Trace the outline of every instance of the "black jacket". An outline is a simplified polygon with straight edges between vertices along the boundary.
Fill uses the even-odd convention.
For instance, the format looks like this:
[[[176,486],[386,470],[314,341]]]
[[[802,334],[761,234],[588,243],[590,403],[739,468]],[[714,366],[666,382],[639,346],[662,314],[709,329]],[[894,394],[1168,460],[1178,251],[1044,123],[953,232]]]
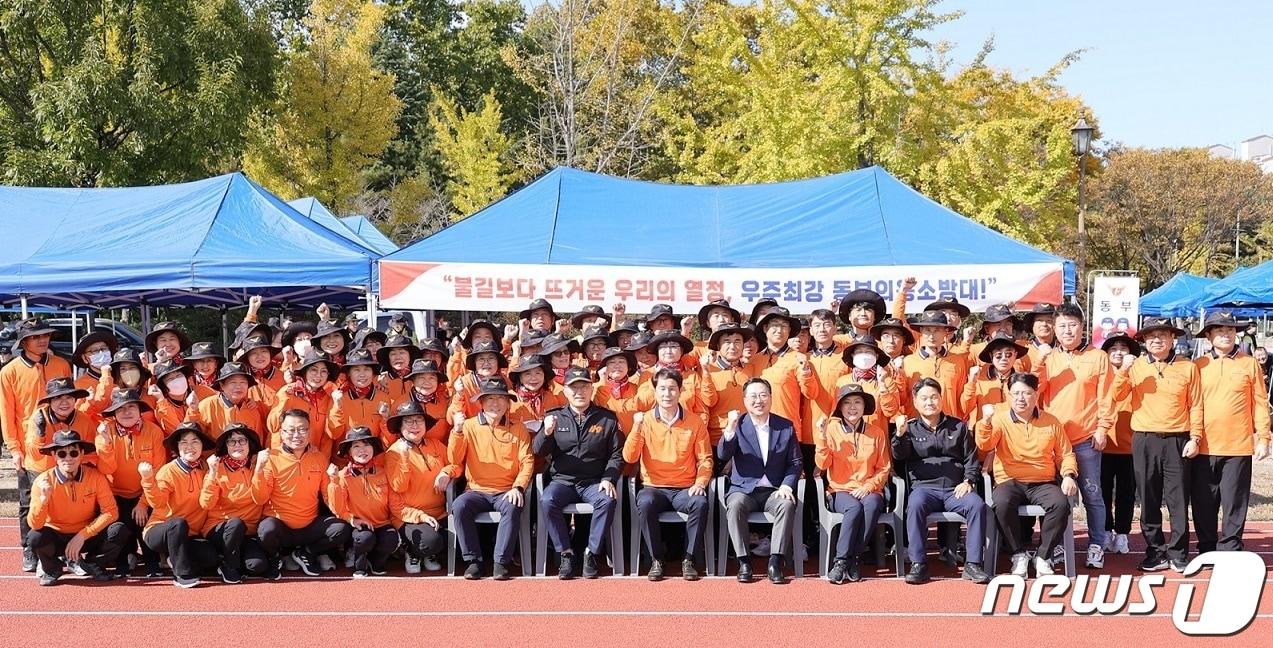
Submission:
[[[937,488],[952,488],[965,480],[975,485],[979,483],[981,466],[972,434],[965,422],[943,413],[936,430],[930,428],[919,418],[912,419],[907,423],[905,436],[892,435],[891,448],[896,471],[905,475],[911,487],[926,486]]]
[[[586,485],[606,479],[617,485],[623,463],[622,452],[624,440],[620,433],[618,419],[611,410],[593,404],[585,411],[581,425],[577,423],[573,412],[568,406],[552,409],[545,413],[555,415],[554,435],[548,436],[542,428],[532,440],[532,449],[535,455],[551,460],[548,475],[552,481],[573,485]]]

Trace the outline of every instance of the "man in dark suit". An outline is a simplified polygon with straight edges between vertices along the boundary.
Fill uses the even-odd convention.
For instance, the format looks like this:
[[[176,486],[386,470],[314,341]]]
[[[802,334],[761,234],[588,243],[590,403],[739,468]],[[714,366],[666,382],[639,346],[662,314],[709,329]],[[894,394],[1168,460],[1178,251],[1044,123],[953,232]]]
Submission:
[[[748,413],[744,416],[736,410],[729,412],[727,425],[719,442],[717,452],[722,462],[733,461],[726,501],[726,516],[728,532],[739,561],[738,581],[750,583],[752,572],[748,557],[747,539],[749,531],[747,519],[752,512],[762,509],[774,517],[767,576],[772,583],[780,584],[786,581],[783,571],[786,557],[793,549],[792,535],[796,505],[795,491],[802,464],[799,446],[791,420],[770,413],[773,389],[765,379],[753,378],[744,385],[743,400]]]

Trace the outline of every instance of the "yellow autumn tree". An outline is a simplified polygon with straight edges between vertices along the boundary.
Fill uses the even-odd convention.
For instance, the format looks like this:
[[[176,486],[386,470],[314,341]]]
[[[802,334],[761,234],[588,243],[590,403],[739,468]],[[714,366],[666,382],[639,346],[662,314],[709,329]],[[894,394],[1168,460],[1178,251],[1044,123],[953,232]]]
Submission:
[[[435,145],[442,158],[444,167],[448,176],[447,190],[457,218],[469,216],[502,197],[515,180],[509,162],[511,139],[501,131],[502,108],[493,91],[487,91],[476,111],[466,111],[458,107],[438,89],[434,89],[435,98],[429,119],[436,136]]]
[[[364,172],[378,159],[396,133],[396,119],[403,105],[393,93],[394,76],[374,68],[371,53],[385,18],[385,7],[368,0],[313,0],[303,23],[303,38],[286,57],[281,79],[282,89],[272,111],[257,122],[244,161],[245,172],[285,198],[313,195],[334,210],[346,210],[365,186]]]

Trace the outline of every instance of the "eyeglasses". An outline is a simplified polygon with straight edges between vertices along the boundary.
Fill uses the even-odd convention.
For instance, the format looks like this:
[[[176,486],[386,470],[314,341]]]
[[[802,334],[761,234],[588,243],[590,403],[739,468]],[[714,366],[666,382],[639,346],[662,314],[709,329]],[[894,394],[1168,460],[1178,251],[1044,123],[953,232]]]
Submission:
[[[81,454],[80,450],[76,449],[69,450],[56,450],[56,457],[61,459],[68,458],[78,458]]]
[[[226,441],[227,446],[240,445],[249,445],[248,439],[240,437],[236,438],[232,438]]]

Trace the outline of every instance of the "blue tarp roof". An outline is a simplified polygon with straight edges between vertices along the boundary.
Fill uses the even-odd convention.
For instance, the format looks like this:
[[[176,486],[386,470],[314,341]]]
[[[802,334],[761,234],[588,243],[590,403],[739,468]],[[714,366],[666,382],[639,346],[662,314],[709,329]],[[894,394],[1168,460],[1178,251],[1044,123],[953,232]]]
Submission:
[[[335,233],[378,256],[383,254],[372,245],[344,223],[316,198],[312,197],[304,197],[287,202],[289,206]]]
[[[784,267],[988,264],[993,263],[1065,263],[1065,293],[1074,291],[1074,264],[1015,240],[968,219],[913,190],[877,166],[834,175],[784,183],[731,186],[689,186],[636,181],[558,167],[517,192],[450,227],[384,258],[389,261],[468,262],[695,267]]]
[[[1219,280],[1180,272],[1154,290],[1142,296],[1140,300],[1140,311],[1142,315],[1175,317],[1196,315],[1198,311],[1197,305],[1190,308],[1185,302],[1164,311],[1164,307],[1174,302],[1200,298],[1206,288]]]
[[[363,215],[353,215],[340,218],[341,222],[366,242],[369,247],[381,254],[388,254],[398,250],[399,246],[386,236],[372,223]]]
[[[251,294],[261,294],[273,303],[304,306],[321,302],[350,305],[359,301],[372,281],[373,261],[378,255],[304,216],[242,174],[235,173],[189,183],[149,187],[90,189],[0,187],[0,219],[8,239],[0,249],[0,301],[11,304],[24,293],[32,304],[55,306],[127,306],[144,302],[154,305],[242,305]]]
[[[1230,310],[1235,313],[1248,315],[1261,314],[1273,308],[1273,260],[1253,267],[1237,269],[1227,277],[1213,282],[1192,299],[1187,299],[1172,305],[1193,306],[1193,315],[1201,308]]]

